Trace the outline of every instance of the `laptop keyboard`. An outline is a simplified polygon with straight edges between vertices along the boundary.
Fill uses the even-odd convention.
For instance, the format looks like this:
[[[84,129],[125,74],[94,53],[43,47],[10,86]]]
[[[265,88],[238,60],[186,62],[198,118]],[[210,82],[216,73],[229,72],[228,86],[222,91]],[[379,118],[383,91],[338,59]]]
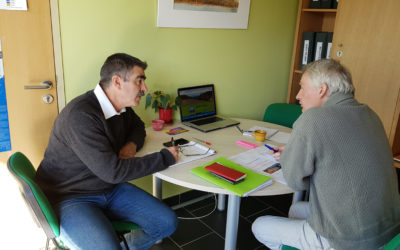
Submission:
[[[223,120],[224,119],[222,119],[218,117],[209,117],[211,118],[207,118],[199,120],[193,121],[192,123],[199,126],[202,125],[211,123]]]

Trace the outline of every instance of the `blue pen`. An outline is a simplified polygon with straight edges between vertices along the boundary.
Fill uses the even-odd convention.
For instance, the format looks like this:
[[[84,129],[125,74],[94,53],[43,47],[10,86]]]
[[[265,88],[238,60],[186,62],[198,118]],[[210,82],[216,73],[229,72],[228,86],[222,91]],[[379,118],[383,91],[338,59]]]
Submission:
[[[275,149],[266,144],[265,143],[265,147],[266,147],[271,150],[275,153],[279,151]]]

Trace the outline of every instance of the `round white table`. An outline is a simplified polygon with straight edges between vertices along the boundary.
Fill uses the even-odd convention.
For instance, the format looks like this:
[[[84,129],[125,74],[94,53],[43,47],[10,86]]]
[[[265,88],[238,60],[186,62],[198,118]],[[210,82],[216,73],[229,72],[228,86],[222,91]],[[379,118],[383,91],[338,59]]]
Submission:
[[[205,164],[213,160],[218,157],[222,156],[227,158],[250,149],[239,145],[235,141],[244,140],[262,146],[265,144],[254,140],[254,138],[242,135],[236,127],[232,127],[221,129],[206,133],[197,130],[183,125],[180,123],[174,123],[173,126],[164,128],[166,129],[178,127],[182,127],[190,131],[173,136],[174,139],[183,138],[189,140],[196,141],[196,138],[212,143],[209,147],[215,150],[217,154],[205,158],[179,165],[170,167],[165,170],[153,174],[153,195],[161,200],[162,196],[162,180],[181,186],[201,191],[219,194],[219,210],[224,209],[224,195],[228,195],[228,205],[225,241],[225,250],[236,249],[236,241],[238,226],[240,203],[240,197],[237,195],[225,189],[219,187],[197,176],[190,173],[191,169]],[[171,140],[171,136],[162,131],[155,131],[150,127],[146,129],[147,135],[145,144],[138,154],[140,156],[152,152],[158,151],[163,147],[162,143]],[[254,192],[249,195],[253,196],[264,196],[285,194],[295,192],[286,185],[274,181],[273,184],[265,188]],[[290,133],[292,129],[285,127],[260,121],[237,118],[233,118],[240,122],[240,128],[246,130],[256,126],[271,128]],[[266,142],[278,146],[283,144],[268,139]]]

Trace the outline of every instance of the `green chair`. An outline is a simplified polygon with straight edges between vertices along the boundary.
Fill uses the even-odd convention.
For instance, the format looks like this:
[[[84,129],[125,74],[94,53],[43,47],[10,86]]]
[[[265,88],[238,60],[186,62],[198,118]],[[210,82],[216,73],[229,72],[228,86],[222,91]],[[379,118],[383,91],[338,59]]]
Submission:
[[[15,152],[8,160],[7,165],[10,172],[16,179],[19,185],[21,193],[27,205],[36,224],[43,229],[47,237],[46,244],[46,249],[49,249],[49,242],[51,239],[57,248],[65,249],[66,248],[58,238],[60,234],[60,227],[58,219],[53,209],[45,195],[34,179],[36,171],[27,157],[19,152]],[[121,221],[111,221],[113,227],[122,241],[124,242],[126,249],[129,249],[123,234],[132,230],[136,230],[140,227],[134,223]]]
[[[263,121],[272,123],[292,128],[293,123],[295,122],[302,113],[302,109],[300,105],[295,104],[279,103],[274,103],[269,105],[266,109],[264,116]]]
[[[289,246],[283,245],[281,249],[282,250],[297,250],[299,249]]]
[[[392,239],[384,248],[384,250],[400,250],[400,233]]]
[[[266,109],[264,116],[263,121],[272,123],[292,128],[293,123],[296,121],[301,114],[302,113],[302,109],[300,105],[295,104],[279,103],[273,103],[275,104],[270,104]],[[297,250],[297,248],[292,247],[284,245],[283,244],[282,249],[283,250]]]

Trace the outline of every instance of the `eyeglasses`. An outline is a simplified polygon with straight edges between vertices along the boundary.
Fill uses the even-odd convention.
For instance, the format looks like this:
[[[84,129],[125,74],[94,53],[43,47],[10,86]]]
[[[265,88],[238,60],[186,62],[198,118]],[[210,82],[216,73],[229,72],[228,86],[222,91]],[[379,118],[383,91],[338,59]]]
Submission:
[[[205,152],[201,153],[185,153],[184,150],[190,148],[188,147],[192,147],[196,145],[198,143],[193,143],[195,144],[188,144],[182,145],[178,145],[179,149],[179,153],[180,152],[185,156],[195,156],[206,155],[210,150],[210,148],[208,148]],[[196,146],[195,148],[197,148]]]

